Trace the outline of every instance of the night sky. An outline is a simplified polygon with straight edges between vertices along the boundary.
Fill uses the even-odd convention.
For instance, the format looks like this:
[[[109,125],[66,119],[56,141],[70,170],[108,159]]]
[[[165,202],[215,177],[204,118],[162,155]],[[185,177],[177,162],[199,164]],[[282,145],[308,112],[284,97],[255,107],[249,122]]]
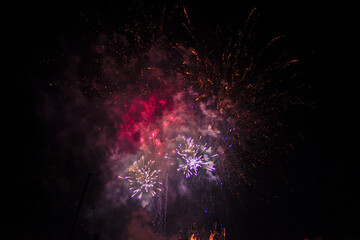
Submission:
[[[242,199],[229,194],[224,222],[227,226],[227,239],[360,239],[360,200],[358,192],[357,156],[359,121],[355,99],[357,77],[350,75],[352,34],[355,30],[354,15],[349,13],[348,7],[335,2],[317,3],[313,1],[286,2],[254,1],[243,1],[235,5],[230,1],[183,1],[195,28],[202,34],[216,25],[240,28],[253,8],[257,6],[260,16],[260,30],[273,36],[285,34],[284,47],[300,62],[296,70],[299,77],[308,87],[301,97],[309,104],[296,108],[295,112],[282,114],[282,120],[289,125],[294,125],[300,134],[289,133],[292,149],[287,155],[284,168],[288,183],[286,187],[270,177],[270,181],[263,180],[257,185],[247,189]],[[5,239],[65,239],[69,237],[79,201],[89,173],[95,173],[89,180],[82,208],[75,226],[73,239],[95,239],[92,235],[81,235],[81,231],[86,231],[87,224],[95,224],[86,220],[84,211],[89,211],[101,215],[95,202],[102,181],[95,176],[100,160],[95,158],[99,153],[96,148],[81,148],[93,140],[89,140],[90,133],[83,134],[88,125],[71,126],[71,116],[62,119],[60,115],[90,110],[81,108],[67,111],[66,104],[75,99],[62,99],[63,106],[48,100],[60,95],[58,89],[49,87],[51,83],[65,77],[74,78],[71,65],[76,65],[76,56],[88,56],[93,40],[102,32],[108,33],[122,29],[127,20],[128,9],[137,3],[116,1],[104,1],[92,6],[62,2],[13,4],[6,9],[5,36],[7,43],[4,47],[11,55],[5,61],[10,62],[10,74],[3,78],[2,82],[5,123],[2,124],[3,148],[3,182],[4,190],[3,218],[5,222]],[[99,222],[128,225],[125,215],[130,215],[123,208],[118,208],[112,217],[98,216]],[[111,233],[99,234],[99,239],[111,239]],[[164,1],[155,1],[154,9],[161,9]],[[256,173],[252,178],[266,179],[266,175]],[[100,119],[102,113],[96,113],[94,118]],[[68,136],[63,129],[72,129]],[[159,16],[160,12],[153,11],[153,15]],[[95,160],[87,162],[89,156]]]

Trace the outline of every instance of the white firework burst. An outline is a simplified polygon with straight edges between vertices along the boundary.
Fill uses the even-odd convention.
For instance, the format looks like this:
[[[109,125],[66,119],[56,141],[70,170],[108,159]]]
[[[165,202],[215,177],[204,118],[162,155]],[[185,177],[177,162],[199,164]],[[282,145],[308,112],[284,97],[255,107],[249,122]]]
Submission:
[[[207,149],[207,142],[203,145],[199,145],[194,143],[194,141],[191,137],[187,138],[180,136],[184,139],[184,144],[180,144],[176,150],[180,162],[179,166],[177,170],[182,171],[184,175],[188,178],[193,175],[197,175],[200,169],[205,169],[208,173],[215,170],[213,158],[219,154],[211,155],[211,147]]]
[[[154,165],[155,161],[150,160],[146,162],[144,156],[143,156],[131,166],[128,171],[128,175],[124,178],[130,183],[130,189],[132,193],[131,197],[136,197],[140,199],[144,198],[153,197],[157,194],[157,192],[161,191],[161,187],[162,183],[159,178],[158,173],[162,171],[154,169]]]

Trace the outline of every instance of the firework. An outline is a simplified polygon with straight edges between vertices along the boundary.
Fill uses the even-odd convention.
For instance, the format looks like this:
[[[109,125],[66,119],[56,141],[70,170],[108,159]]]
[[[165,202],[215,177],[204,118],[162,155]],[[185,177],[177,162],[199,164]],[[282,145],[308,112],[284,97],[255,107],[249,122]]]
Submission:
[[[75,83],[88,98],[90,103],[87,109],[75,114],[86,126],[94,128],[92,137],[98,136],[101,143],[119,146],[107,159],[109,169],[127,173],[124,178],[129,184],[130,196],[145,205],[152,201],[151,207],[147,208],[155,217],[153,223],[158,232],[166,234],[166,229],[176,229],[166,220],[183,209],[176,207],[180,202],[188,209],[220,209],[223,203],[227,211],[216,211],[223,219],[229,215],[227,200],[237,196],[241,200],[246,198],[245,191],[263,180],[261,166],[276,163],[281,151],[287,148],[287,128],[287,121],[282,121],[283,115],[288,113],[289,106],[298,102],[296,96],[298,92],[297,83],[285,84],[287,76],[291,74],[290,64],[297,62],[286,54],[276,53],[280,47],[274,44],[283,38],[279,36],[259,41],[253,32],[257,11],[252,11],[246,22],[244,31],[227,32],[226,28],[218,28],[213,35],[203,35],[204,39],[198,39],[198,35],[191,26],[185,8],[182,8],[187,20],[182,24],[191,35],[189,39],[175,28],[168,32],[166,28],[171,28],[171,22],[182,22],[175,16],[175,21],[169,21],[165,14],[168,8],[163,8],[163,18],[166,22],[135,20],[134,24],[127,25],[124,30],[108,36],[102,35],[93,57],[88,61],[79,61],[85,65],[78,68],[86,70]],[[123,185],[116,185],[109,181],[109,192],[115,189],[117,193],[124,193]],[[140,154],[146,155],[127,168],[125,159],[132,159]],[[220,181],[204,181],[200,184],[190,184],[204,179],[203,176]],[[204,218],[212,219],[216,214],[211,215],[205,210]],[[114,194],[107,194],[116,200],[123,199]],[[171,160],[162,160],[167,151]],[[188,221],[188,216],[179,217],[179,221]],[[281,163],[272,165],[279,169],[283,169]],[[184,37],[185,42],[175,37],[177,35]],[[205,144],[204,138],[208,138],[212,141]],[[189,181],[179,180],[182,175]],[[220,153],[222,158],[214,158],[219,155],[213,153]],[[82,105],[74,105],[76,110]],[[190,133],[192,137],[182,135]],[[216,161],[216,178],[214,175]],[[98,114],[92,118],[93,112]],[[158,165],[162,170],[161,175]],[[176,174],[175,168],[180,174]]]
[[[180,144],[176,150],[180,162],[179,166],[177,170],[182,171],[184,175],[188,178],[193,175],[197,175],[200,168],[205,169],[208,173],[215,170],[213,158],[219,154],[211,155],[211,148],[207,148],[207,142],[203,145],[199,145],[194,143],[194,139],[190,137],[186,139],[183,135],[182,137],[186,143],[184,145]]]
[[[136,197],[140,199],[150,196],[152,197],[156,195],[161,190],[160,186],[163,183],[159,179],[158,173],[162,170],[154,170],[154,161],[150,160],[146,162],[143,155],[140,160],[136,161],[129,169],[128,175],[124,178],[130,183],[130,189],[132,193],[131,197]]]

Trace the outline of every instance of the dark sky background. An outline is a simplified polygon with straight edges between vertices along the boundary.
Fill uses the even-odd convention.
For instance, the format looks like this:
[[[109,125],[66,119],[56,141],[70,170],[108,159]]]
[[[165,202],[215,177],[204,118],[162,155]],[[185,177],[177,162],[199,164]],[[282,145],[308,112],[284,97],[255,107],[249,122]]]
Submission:
[[[233,222],[232,239],[309,239],[321,235],[325,239],[343,239],[347,236],[356,236],[360,239],[360,208],[357,147],[358,140],[359,120],[356,114],[358,107],[355,101],[356,77],[349,74],[352,61],[351,57],[352,33],[356,30],[353,15],[349,12],[352,7],[339,2],[330,1],[322,3],[314,1],[250,1],[246,0],[234,5],[233,1],[202,1],[184,2],[194,23],[204,27],[216,24],[242,24],[253,7],[257,7],[273,33],[282,33],[286,35],[288,46],[303,63],[302,77],[307,79],[313,86],[306,97],[314,102],[314,109],[304,109],[296,120],[304,129],[304,140],[296,142],[295,149],[288,167],[290,179],[295,191],[284,192],[278,202],[267,205],[262,201],[249,203],[246,212],[236,207],[237,203],[233,203],[233,214],[242,220]],[[9,59],[11,72],[2,82],[5,124],[2,124],[2,130],[4,154],[2,159],[5,190],[3,195],[6,227],[4,239],[49,239],[49,219],[57,218],[51,210],[48,190],[37,176],[47,171],[46,156],[43,152],[48,146],[50,133],[57,130],[47,128],[39,118],[38,105],[41,100],[36,89],[48,83],[48,79],[57,75],[64,68],[51,64],[39,64],[40,61],[52,61],[62,56],[65,48],[75,50],[83,36],[94,37],[91,25],[84,25],[79,13],[85,12],[95,20],[97,15],[102,19],[105,31],[121,26],[129,4],[118,1],[102,1],[90,7],[83,5],[76,6],[65,1],[49,2],[44,4],[30,2],[24,5],[15,3],[6,8],[5,37],[9,42],[3,46],[10,54]],[[248,229],[245,233],[238,231],[236,226],[241,224]],[[78,184],[80,193],[84,184],[85,173]],[[64,226],[64,232],[70,232],[68,228]],[[249,219],[248,223],[242,219]],[[43,235],[39,234],[43,228]]]

